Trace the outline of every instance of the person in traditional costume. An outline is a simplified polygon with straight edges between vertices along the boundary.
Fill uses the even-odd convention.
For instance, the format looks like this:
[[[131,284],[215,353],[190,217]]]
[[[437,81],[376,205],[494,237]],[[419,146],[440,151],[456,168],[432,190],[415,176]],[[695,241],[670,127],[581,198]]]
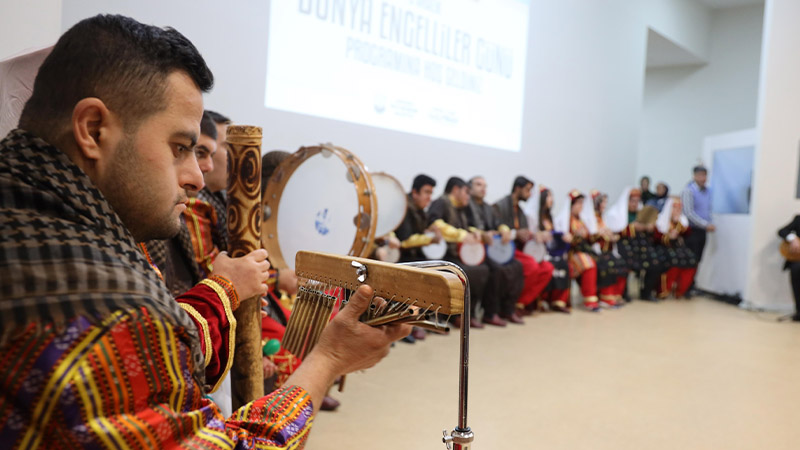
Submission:
[[[313,352],[280,390],[247,404],[227,419],[207,396],[231,365],[235,320],[232,315],[242,297],[265,291],[267,274],[266,251],[257,251],[235,272],[227,260],[215,262],[214,274],[175,300],[137,242],[174,236],[186,201],[185,189],[199,190],[204,182],[193,150],[203,110],[201,93],[210,89],[214,78],[194,46],[178,31],[145,25],[123,16],[101,15],[81,21],[65,32],[42,65],[18,126],[0,142],[0,266],[4,275],[0,279],[0,358],[9,363],[0,368],[0,442],[11,447],[34,448],[124,447],[159,448],[303,448],[325,389],[341,374],[375,365],[386,353],[391,343],[411,330],[406,326],[373,328],[357,321],[374,293],[367,285],[358,290],[345,310],[330,323]]]
[[[400,248],[401,254],[399,262],[408,262],[423,261],[427,259],[422,248],[433,243],[438,243],[443,239],[437,227],[430,227],[426,208],[430,205],[436,181],[428,175],[418,174],[412,182],[412,188],[407,200],[406,213],[402,222],[395,231],[395,236],[400,242]],[[426,333],[416,326],[411,334],[402,340],[407,343],[413,343],[417,340],[425,339]]]
[[[685,298],[691,286],[697,270],[698,261],[691,249],[686,246],[685,237],[692,232],[688,219],[683,213],[680,198],[676,197],[669,197],[657,219],[654,236],[656,243],[662,247],[665,256],[664,265],[665,269],[662,274],[658,289],[658,297],[663,299],[672,294],[676,298]]]
[[[584,298],[584,305],[586,309],[595,312],[599,311],[601,306],[613,307],[617,305],[612,298],[599,299],[597,295],[597,276],[598,272],[597,263],[592,256],[594,254],[592,233],[581,217],[584,209],[585,196],[579,190],[571,190],[568,195],[567,202],[555,220],[554,227],[556,231],[563,233],[563,239],[570,244],[568,259],[570,276],[579,282],[581,293]]]
[[[650,220],[657,217],[657,209],[650,207],[649,214],[639,214],[642,208],[640,191],[636,188],[629,188],[624,189],[617,201],[604,215],[604,222],[611,231],[620,235],[620,239],[617,243],[618,251],[626,266],[640,277],[640,299],[647,301],[658,301],[653,295],[658,286],[663,269],[663,252],[654,245],[655,220]]]
[[[432,202],[428,211],[428,226],[437,229],[447,243],[447,250],[444,259],[460,266],[464,271],[469,279],[471,316],[470,326],[474,328],[483,328],[483,323],[477,319],[476,310],[478,304],[482,304],[484,309],[488,308],[492,312],[498,311],[498,304],[487,305],[488,302],[494,302],[498,300],[494,293],[487,295],[489,285],[490,269],[485,260],[476,265],[465,264],[459,255],[459,246],[464,244],[477,245],[482,245],[482,235],[477,229],[470,230],[467,214],[470,199],[469,188],[466,182],[458,177],[451,177],[446,184],[444,194]],[[488,323],[497,326],[505,326],[505,322],[497,320]]]
[[[608,195],[597,190],[591,190],[591,208],[585,220],[589,227],[593,237],[595,253],[593,257],[597,260],[598,270],[598,291],[601,299],[613,300],[616,304],[621,305],[625,296],[627,279],[629,271],[623,259],[616,253],[615,246],[620,236],[612,231],[605,223],[603,215],[607,207]]]
[[[429,228],[426,210],[431,201],[436,182],[433,178],[424,174],[419,174],[414,179],[408,197],[406,213],[402,222],[395,232],[396,236],[401,242],[401,255],[400,262],[423,261],[427,259],[422,250],[423,247],[441,239],[441,235],[434,229]]]
[[[570,289],[571,280],[567,258],[570,245],[563,240],[563,233],[554,231],[552,212],[554,197],[551,190],[541,183],[526,203],[524,209],[533,237],[523,248],[523,252],[532,256],[539,262],[547,260],[554,268],[551,280],[537,300],[538,309],[547,309],[568,314],[571,312]]]
[[[524,284],[524,278],[522,264],[514,258],[512,251],[510,260],[504,263],[495,261],[490,258],[485,259],[490,271],[490,286],[487,290],[486,295],[494,295],[495,299],[485,302],[483,322],[490,323],[499,319],[518,324],[524,323],[521,317],[516,310],[516,303]],[[488,186],[485,179],[480,176],[472,177],[468,182],[470,197],[468,220],[469,226],[482,232],[485,244],[490,245],[499,237],[502,243],[513,247],[512,238],[510,228],[500,223],[492,206],[485,202],[485,198]]]
[[[532,256],[522,251],[527,242],[535,237],[528,226],[527,218],[519,203],[528,202],[535,184],[524,176],[517,176],[512,185],[511,193],[493,205],[500,224],[508,227],[516,233],[515,242],[516,246],[515,257],[523,266],[524,282],[523,289],[517,302],[520,310],[523,314],[533,314],[537,307],[537,300],[548,285],[553,275],[553,265],[546,261],[539,262]]]

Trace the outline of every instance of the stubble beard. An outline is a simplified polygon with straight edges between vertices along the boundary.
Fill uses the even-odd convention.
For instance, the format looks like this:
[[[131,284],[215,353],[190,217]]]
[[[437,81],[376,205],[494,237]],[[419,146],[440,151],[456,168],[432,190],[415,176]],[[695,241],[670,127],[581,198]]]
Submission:
[[[110,165],[106,185],[100,189],[137,243],[152,240],[169,239],[177,235],[181,227],[180,214],[176,207],[178,203],[185,199],[185,195],[180,192],[168,209],[166,205],[154,205],[156,197],[147,184],[149,168],[141,160],[136,150],[134,136],[127,136],[115,151],[115,156]]]

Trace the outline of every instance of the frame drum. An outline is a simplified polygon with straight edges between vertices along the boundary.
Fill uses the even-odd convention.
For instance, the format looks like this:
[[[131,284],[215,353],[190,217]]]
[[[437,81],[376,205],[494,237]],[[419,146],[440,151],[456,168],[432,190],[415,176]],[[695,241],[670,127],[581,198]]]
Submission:
[[[547,255],[547,249],[545,245],[532,239],[525,243],[522,252],[535,258],[539,262],[543,261]]]
[[[481,243],[463,243],[458,245],[458,253],[459,257],[464,264],[468,266],[476,266],[482,264],[486,255],[486,251],[484,245]]]
[[[296,253],[301,250],[365,257],[374,238],[377,221],[377,204],[373,185],[365,166],[354,154],[343,148],[326,144],[313,147],[303,147],[282,162],[271,176],[262,202],[264,215],[262,241],[273,267],[294,269]]]
[[[425,246],[421,247],[422,252],[428,260],[441,260],[445,255],[447,251],[447,243],[443,238],[437,243],[432,243]],[[431,236],[435,235],[431,232],[427,232],[424,234]]]
[[[376,199],[378,204],[377,221],[375,236],[379,238],[387,235],[399,227],[405,217],[407,206],[407,195],[399,181],[392,176],[384,172],[369,173],[374,186]]]
[[[492,239],[492,243],[486,247],[486,253],[489,258],[496,263],[503,265],[509,262],[514,258],[515,248],[513,240],[504,244],[500,235],[495,235]]]

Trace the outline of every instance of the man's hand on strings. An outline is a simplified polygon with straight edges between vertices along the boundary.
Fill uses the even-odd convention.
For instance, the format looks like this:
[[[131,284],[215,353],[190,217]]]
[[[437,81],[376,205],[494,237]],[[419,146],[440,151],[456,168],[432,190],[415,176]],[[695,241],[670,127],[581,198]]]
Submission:
[[[368,307],[373,295],[373,289],[368,286],[361,286],[351,297],[346,307],[341,310],[324,330],[314,352],[319,352],[321,357],[325,357],[333,368],[336,375],[340,375],[368,368],[373,366],[388,354],[391,343],[408,335],[411,331],[412,326],[401,324],[387,325],[376,327],[370,326],[358,321],[361,315]]]

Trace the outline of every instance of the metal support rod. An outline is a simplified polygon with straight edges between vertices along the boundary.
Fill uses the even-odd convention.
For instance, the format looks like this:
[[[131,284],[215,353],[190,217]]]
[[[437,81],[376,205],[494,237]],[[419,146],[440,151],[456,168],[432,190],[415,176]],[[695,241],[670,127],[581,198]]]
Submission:
[[[456,264],[445,261],[425,261],[419,262],[403,263],[410,266],[421,268],[431,268],[445,266],[452,268],[458,272],[464,280],[465,298],[460,330],[460,359],[458,424],[454,431],[448,436],[446,432],[443,441],[450,449],[450,441],[454,444],[455,450],[469,450],[474,439],[474,434],[467,425],[468,399],[468,380],[469,358],[469,328],[471,312],[471,300],[469,280],[463,269]]]

